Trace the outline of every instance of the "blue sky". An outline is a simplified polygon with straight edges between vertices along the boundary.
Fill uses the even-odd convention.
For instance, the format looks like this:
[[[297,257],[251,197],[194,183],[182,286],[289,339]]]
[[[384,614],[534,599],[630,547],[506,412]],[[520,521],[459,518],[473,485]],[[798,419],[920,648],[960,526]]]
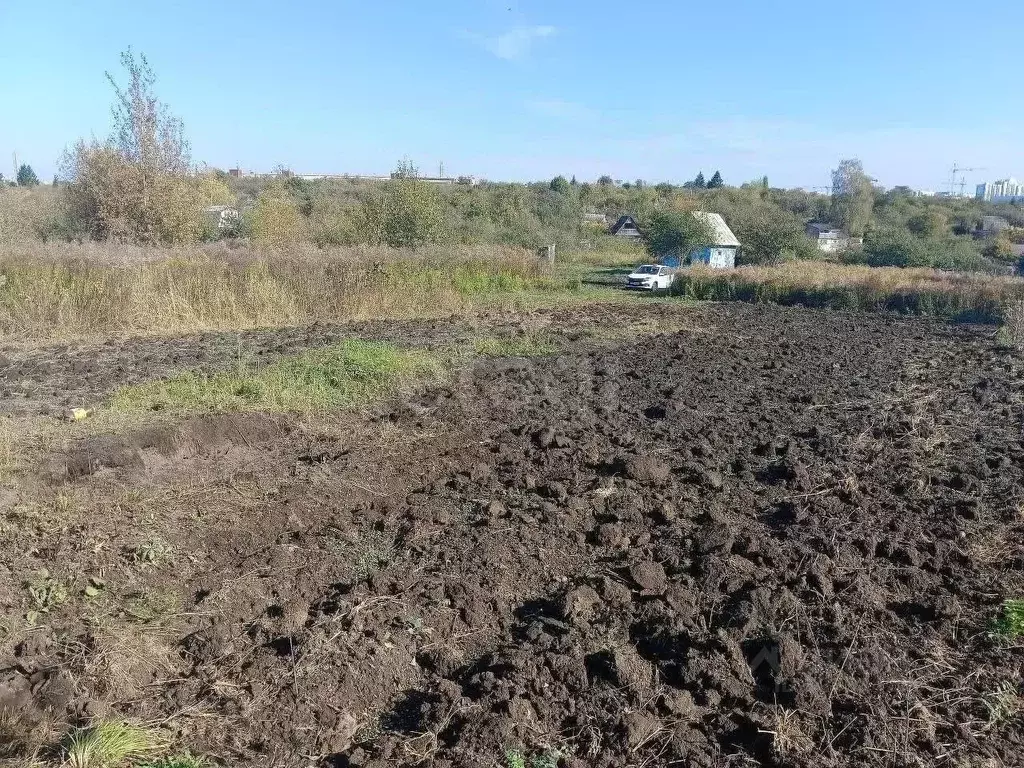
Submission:
[[[547,178],[560,173],[590,180],[605,172],[617,178],[680,181],[720,169],[727,182],[738,183],[767,173],[774,186],[823,186],[839,159],[856,155],[882,184],[943,190],[952,162],[988,169],[967,175],[969,183],[1024,172],[1024,100],[1021,58],[1024,5],[1017,0],[994,0],[976,8],[945,0],[862,0],[852,3],[746,0],[727,2],[564,0],[363,0],[292,0],[124,2],[112,0],[0,0],[0,171],[9,177],[12,151],[49,179],[64,147],[80,136],[108,135],[111,92],[102,73],[118,70],[118,53],[129,45],[147,54],[159,78],[157,92],[184,121],[197,162],[267,171],[280,163],[301,172],[387,173],[405,155],[426,171],[443,161],[447,173],[516,180]]]

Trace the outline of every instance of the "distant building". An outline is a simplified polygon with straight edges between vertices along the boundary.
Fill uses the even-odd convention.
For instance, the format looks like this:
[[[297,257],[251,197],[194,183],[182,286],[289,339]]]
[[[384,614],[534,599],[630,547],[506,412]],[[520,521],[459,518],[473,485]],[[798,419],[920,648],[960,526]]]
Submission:
[[[582,222],[585,224],[597,224],[603,227],[608,226],[608,220],[606,214],[596,213],[584,213],[582,216]]]
[[[827,224],[816,222],[811,222],[806,225],[806,233],[815,243],[820,251],[827,253],[834,253],[843,251],[862,243],[862,239],[849,237],[839,229]]]
[[[736,253],[741,244],[720,214],[695,211],[693,215],[703,222],[708,229],[711,236],[711,243],[698,251],[690,255],[690,264],[700,264],[714,268],[734,268]]]
[[[976,190],[976,199],[997,203],[1002,202],[1010,202],[1018,200],[1024,200],[1024,185],[1012,178],[978,184]]]
[[[225,205],[217,205],[204,208],[203,212],[205,221],[212,229],[220,231],[221,230],[233,229],[238,224],[239,218],[239,212],[237,208]]]
[[[661,255],[661,262],[667,266],[678,267],[686,263],[719,269],[734,268],[736,255],[740,243],[720,214],[694,210],[693,215],[705,225],[710,236],[710,244],[687,253],[673,252]]]
[[[642,233],[632,216],[628,215],[622,215],[610,228],[609,233],[614,236],[626,239],[638,240],[642,238]]]
[[[1009,228],[1010,224],[1008,220],[999,216],[986,215],[988,216],[983,216],[979,230],[982,235],[988,237],[995,237],[1001,232]]]

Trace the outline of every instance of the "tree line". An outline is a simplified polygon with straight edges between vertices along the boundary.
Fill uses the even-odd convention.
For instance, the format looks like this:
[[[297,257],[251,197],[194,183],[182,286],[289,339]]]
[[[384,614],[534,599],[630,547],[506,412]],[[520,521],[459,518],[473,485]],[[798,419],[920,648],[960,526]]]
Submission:
[[[492,243],[534,248],[553,243],[563,249],[623,248],[591,214],[603,214],[610,220],[628,212],[639,224],[653,253],[670,243],[695,242],[707,236],[692,226],[694,210],[721,213],[741,242],[740,262],[764,264],[836,257],[857,263],[998,271],[1013,263],[1016,241],[1024,241],[1024,214],[1020,207],[967,200],[916,197],[907,189],[881,190],[856,158],[842,161],[833,173],[832,195],[772,187],[766,177],[729,187],[718,170],[706,182],[702,171],[685,184],[616,181],[606,174],[591,182],[559,175],[549,181],[525,184],[487,182],[441,186],[423,180],[412,162],[403,161],[387,181],[304,180],[283,171],[273,178],[235,177],[216,170],[196,171],[182,124],[155,95],[155,76],[146,58],[129,50],[122,55],[123,81],[106,74],[115,96],[110,137],[78,141],[64,156],[56,203],[36,225],[37,234],[46,239],[115,240],[146,244],[186,243],[225,237],[245,237],[258,244],[281,247],[300,240],[326,246],[365,243],[409,248],[427,244]],[[838,256],[820,252],[805,231],[809,221],[831,224],[864,243]],[[1012,224],[1000,237],[986,241],[975,237],[983,215],[997,213]],[[205,211],[215,205],[235,206],[242,215],[227,222],[210,220]],[[16,183],[28,188],[40,183],[30,166],[20,167]]]

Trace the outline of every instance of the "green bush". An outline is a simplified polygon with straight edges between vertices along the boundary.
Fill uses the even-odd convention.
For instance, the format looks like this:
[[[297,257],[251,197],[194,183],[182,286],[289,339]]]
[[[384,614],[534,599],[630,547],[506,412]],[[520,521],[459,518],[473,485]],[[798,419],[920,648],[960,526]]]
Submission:
[[[690,211],[658,211],[651,216],[647,224],[645,241],[648,251],[655,256],[673,254],[684,257],[694,249],[707,244],[710,240],[710,234],[705,223]]]
[[[370,244],[394,247],[415,247],[427,244],[438,244],[448,242],[452,239],[452,234],[447,224],[444,203],[436,186],[411,176],[405,176],[381,183],[371,190],[362,203],[361,217],[366,239]]]
[[[924,243],[907,230],[888,228],[869,233],[864,242],[863,253],[866,263],[872,266],[889,266],[906,267],[925,266],[929,262]]]

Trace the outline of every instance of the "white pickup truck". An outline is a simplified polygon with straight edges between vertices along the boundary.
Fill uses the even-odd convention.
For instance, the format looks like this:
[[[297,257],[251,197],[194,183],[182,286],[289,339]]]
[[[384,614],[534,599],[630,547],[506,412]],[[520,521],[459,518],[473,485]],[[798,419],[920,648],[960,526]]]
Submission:
[[[675,269],[666,266],[653,264],[637,266],[627,277],[626,287],[630,289],[649,290],[662,290],[670,288],[675,276]]]

